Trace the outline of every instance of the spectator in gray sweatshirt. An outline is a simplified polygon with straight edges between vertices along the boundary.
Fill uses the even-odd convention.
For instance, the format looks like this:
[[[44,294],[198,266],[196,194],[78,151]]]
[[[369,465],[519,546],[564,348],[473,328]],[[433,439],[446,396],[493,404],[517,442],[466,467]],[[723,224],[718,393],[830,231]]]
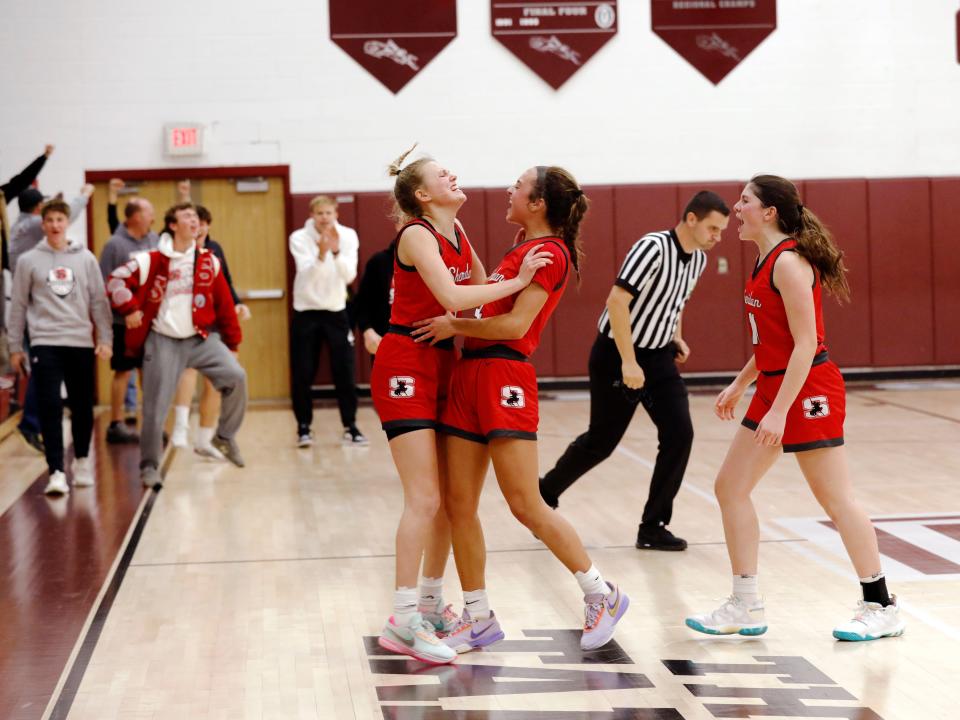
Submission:
[[[157,249],[159,238],[151,229],[155,214],[152,204],[144,198],[131,198],[124,208],[124,222],[117,226],[101,253],[100,267],[105,281],[113,270],[129,261],[135,254]],[[124,423],[124,402],[132,372],[141,365],[140,357],[129,357],[126,353],[126,328],[123,317],[114,312],[113,317],[113,351],[111,365],[114,375],[111,385],[111,419],[106,438],[109,443],[135,443],[139,441],[138,433]]]
[[[94,485],[93,469],[88,457],[93,423],[95,355],[108,360],[111,355],[112,335],[110,307],[96,257],[81,243],[69,240],[66,235],[71,207],[58,198],[44,204],[41,214],[45,239],[20,257],[14,278],[10,315],[11,364],[22,374],[27,374],[27,358],[23,345],[24,329],[28,330],[31,338],[30,371],[35,379],[49,478],[45,493],[64,494],[70,491],[64,471],[64,446],[62,428],[63,402],[59,388],[65,383],[70,408],[74,450],[73,477],[75,487]]]
[[[15,273],[18,258],[24,253],[32,249],[43,239],[44,235],[41,223],[40,211],[44,198],[41,192],[35,188],[29,186],[18,195],[19,215],[11,227],[9,250],[9,265],[11,272]],[[22,416],[18,428],[27,443],[43,452],[37,396],[33,381],[29,379],[27,387]],[[70,203],[71,223],[75,221],[85,207],[94,190],[93,185],[85,184],[81,189],[80,194]],[[29,338],[25,338],[25,350],[29,354]]]

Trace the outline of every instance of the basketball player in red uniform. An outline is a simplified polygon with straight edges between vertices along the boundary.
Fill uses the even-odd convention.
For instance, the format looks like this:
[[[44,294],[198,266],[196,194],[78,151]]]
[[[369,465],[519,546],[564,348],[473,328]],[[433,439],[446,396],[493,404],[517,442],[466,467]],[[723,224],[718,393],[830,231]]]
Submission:
[[[419,324],[418,338],[436,343],[457,334],[466,335],[463,357],[454,370],[449,400],[443,412],[440,429],[448,435],[446,456],[451,459],[446,499],[456,561],[466,604],[458,626],[443,641],[460,653],[483,647],[504,637],[498,622],[491,611],[485,589],[485,546],[477,511],[484,478],[491,457],[501,490],[514,515],[538,537],[577,578],[585,596],[585,624],[580,647],[589,650],[605,645],[629,605],[629,598],[617,587],[605,581],[588,556],[575,530],[563,517],[545,504],[539,492],[537,433],[539,415],[536,373],[527,358],[539,345],[541,333],[566,288],[571,272],[579,272],[579,226],[589,202],[571,175],[562,168],[540,166],[527,170],[509,190],[507,220],[521,226],[516,243],[487,281],[492,285],[511,282],[518,276],[525,253],[537,246],[552,256],[553,263],[540,269],[526,289],[480,307],[477,319],[458,319],[449,314]]]
[[[841,640],[861,641],[900,635],[904,629],[895,595],[889,596],[881,568],[876,533],[870,520],[854,497],[843,444],[845,389],[839,370],[829,359],[824,339],[821,297],[823,287],[845,300],[849,293],[841,252],[815,214],[802,205],[795,185],[780,177],[759,174],[748,183],[735,207],[741,240],[755,242],[760,252],[743,299],[755,354],[732,383],[716,398],[715,413],[723,420],[733,419],[735,406],[751,383],[756,382],[756,391],[716,479],[715,492],[721,508],[727,548],[733,572],[733,593],[722,606],[710,613],[688,617],[685,623],[694,630],[710,634],[761,635],[767,629],[757,581],[760,524],[749,495],[782,452],[793,453],[814,495],[837,528],[862,585],[863,598],[853,619],[834,628],[833,636]]]
[[[437,639],[435,632],[457,618],[450,610],[445,618],[440,597],[443,572],[450,546],[449,525],[442,509],[440,467],[435,430],[446,395],[455,358],[452,342],[432,346],[418,343],[411,337],[414,321],[491,302],[526,288],[537,271],[551,262],[551,256],[533,247],[523,261],[519,275],[503,285],[487,285],[485,272],[455,215],[467,198],[458,186],[456,176],[428,157],[419,159],[400,169],[410,150],[391,165],[390,174],[396,177],[394,195],[399,212],[410,220],[400,230],[395,241],[394,296],[389,329],[380,344],[371,378],[371,395],[387,436],[404,491],[404,505],[396,537],[396,588],[393,614],[384,627],[378,642],[384,647],[433,664],[453,661],[457,654]],[[423,607],[417,596],[417,576],[423,555],[425,585],[432,607]]]

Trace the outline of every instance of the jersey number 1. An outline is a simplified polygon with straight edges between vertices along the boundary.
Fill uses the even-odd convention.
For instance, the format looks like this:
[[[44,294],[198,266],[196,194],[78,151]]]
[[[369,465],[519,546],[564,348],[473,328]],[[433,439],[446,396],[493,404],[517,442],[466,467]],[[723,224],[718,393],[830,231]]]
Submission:
[[[752,345],[758,345],[760,344],[756,322],[755,318],[752,312],[748,312],[748,318],[751,329],[752,337]]]

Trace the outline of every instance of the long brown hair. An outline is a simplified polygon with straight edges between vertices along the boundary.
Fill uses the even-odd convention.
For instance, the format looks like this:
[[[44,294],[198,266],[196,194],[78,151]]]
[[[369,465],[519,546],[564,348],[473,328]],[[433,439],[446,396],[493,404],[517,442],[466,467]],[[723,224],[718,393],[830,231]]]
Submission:
[[[847,269],[843,261],[844,254],[837,246],[831,233],[811,210],[802,205],[796,186],[787,179],[772,175],[757,175],[752,178],[749,184],[764,207],[776,207],[779,230],[794,238],[798,245],[797,250],[819,273],[823,286],[840,300],[849,300],[850,290],[847,279]]]
[[[404,160],[416,148],[417,142],[412,147],[402,154],[388,166],[388,174],[396,179],[393,192],[394,206],[391,218],[398,224],[404,224],[412,218],[423,218],[423,209],[415,194],[423,183],[422,172],[423,166],[432,161],[430,157],[419,158],[402,168]]]
[[[529,199],[534,202],[540,198],[544,199],[546,207],[546,220],[550,226],[564,241],[579,279],[580,267],[584,255],[580,238],[580,225],[591,203],[571,173],[559,166],[536,166],[537,177],[534,186],[530,193]]]

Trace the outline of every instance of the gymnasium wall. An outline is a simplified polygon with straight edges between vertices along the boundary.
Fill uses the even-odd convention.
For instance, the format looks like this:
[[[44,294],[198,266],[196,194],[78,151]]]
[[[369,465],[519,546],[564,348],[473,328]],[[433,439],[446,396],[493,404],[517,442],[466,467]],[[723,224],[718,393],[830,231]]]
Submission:
[[[817,213],[838,238],[850,269],[851,301],[843,305],[828,297],[824,304],[828,344],[832,358],[843,368],[960,365],[960,255],[956,251],[955,209],[960,207],[960,177],[949,178],[837,179],[797,181],[805,205]],[[644,233],[674,226],[691,194],[704,188],[716,191],[733,207],[744,182],[729,182],[598,185],[585,187],[593,204],[582,234],[587,255],[579,289],[571,282],[533,360],[540,377],[584,377],[590,348],[595,337],[597,319],[627,249]],[[684,312],[684,336],[693,351],[684,372],[719,372],[739,370],[752,352],[743,315],[743,286],[756,258],[756,245],[739,241],[733,216],[720,244],[710,252],[708,266]],[[506,189],[467,189],[468,200],[460,214],[469,237],[489,272],[509,247],[516,229],[505,222]],[[366,258],[389,243],[395,233],[387,215],[389,204],[386,192],[327,193],[340,199],[340,221],[357,229],[361,240],[361,270]],[[298,226],[307,215],[311,194],[294,194],[293,211]],[[358,347],[359,378],[367,381],[369,365],[365,352]]]
[[[53,141],[58,147],[42,177],[43,189],[72,191],[81,185],[85,169],[289,164],[294,193],[338,186],[362,191],[387,189],[386,164],[415,140],[461,175],[463,186],[504,186],[527,166],[546,162],[568,165],[585,184],[668,183],[748,176],[763,170],[793,177],[889,177],[954,175],[959,169],[960,65],[956,63],[955,22],[958,0],[778,0],[778,28],[716,87],[652,33],[648,0],[619,0],[619,33],[556,92],[491,37],[489,0],[456,0],[459,36],[395,96],[330,41],[326,0],[129,3],[118,0],[49,0],[0,4],[0,42],[6,62],[0,90],[0,173],[6,179]],[[187,121],[205,124],[207,153],[201,158],[171,159],[162,155],[162,124]]]
[[[171,0],[145,4],[106,0],[50,0],[40,3],[4,3],[0,9],[0,43],[8,65],[0,85],[0,179],[19,171],[51,141],[58,148],[40,177],[43,191],[78,190],[85,171],[99,169],[255,165],[290,165],[292,193],[307,196],[324,189],[348,188],[357,200],[341,206],[346,221],[354,212],[365,252],[385,244],[392,231],[384,219],[385,165],[414,140],[458,174],[463,186],[477,188],[464,208],[464,222],[490,266],[513,234],[502,224],[503,188],[528,166],[546,162],[566,165],[590,188],[596,204],[586,234],[589,258],[579,295],[572,286],[536,360],[543,376],[582,375],[594,323],[620,258],[640,233],[672,224],[683,199],[701,185],[719,189],[732,200],[742,181],[718,183],[717,178],[747,178],[760,171],[821,180],[805,182],[805,203],[825,214],[849,255],[855,299],[847,308],[828,307],[829,340],[835,356],[847,367],[958,363],[958,263],[949,209],[960,207],[957,175],[960,170],[960,66],[956,61],[955,0],[779,0],[777,29],[716,87],[652,33],[648,0],[619,0],[619,33],[556,92],[491,37],[488,0],[456,0],[459,36],[395,96],[330,41],[326,0],[287,0],[281,3]],[[693,347],[690,371],[735,369],[748,353],[738,302],[750,253],[728,232],[690,306],[687,335]],[[205,155],[195,158],[168,158],[163,155],[162,126],[170,122],[196,122],[205,125]],[[718,257],[726,257],[728,273],[717,273]]]

